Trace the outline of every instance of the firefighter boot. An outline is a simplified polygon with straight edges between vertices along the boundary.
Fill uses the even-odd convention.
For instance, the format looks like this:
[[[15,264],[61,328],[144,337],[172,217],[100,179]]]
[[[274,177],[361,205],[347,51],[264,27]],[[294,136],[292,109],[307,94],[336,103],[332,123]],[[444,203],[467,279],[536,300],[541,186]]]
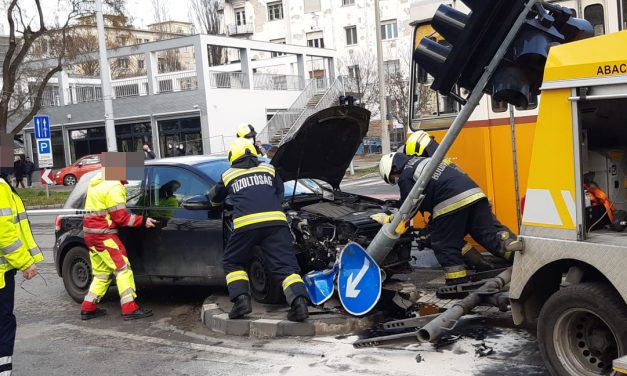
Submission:
[[[252,312],[251,297],[247,294],[241,294],[234,299],[234,304],[229,314],[229,319],[239,319]]]
[[[100,317],[106,315],[106,309],[96,308],[95,310],[89,311],[81,311],[81,319],[84,320],[88,320]]]
[[[466,264],[472,268],[477,272],[483,272],[491,270],[496,269],[496,266],[485,259],[481,254],[481,253],[467,243],[468,249],[466,246],[462,251],[464,260]]]
[[[470,281],[465,267],[464,265],[458,265],[456,266],[444,267],[445,277],[445,286],[451,286],[468,283]]]
[[[291,307],[288,313],[287,312],[287,317],[289,321],[295,321],[299,322],[303,321],[309,317],[307,305],[307,300],[305,297],[299,296],[292,302]]]

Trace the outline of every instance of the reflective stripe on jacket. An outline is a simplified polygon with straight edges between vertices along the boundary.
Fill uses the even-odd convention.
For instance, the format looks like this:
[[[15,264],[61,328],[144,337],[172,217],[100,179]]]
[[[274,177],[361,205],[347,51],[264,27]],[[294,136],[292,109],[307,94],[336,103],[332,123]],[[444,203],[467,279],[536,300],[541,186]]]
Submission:
[[[14,269],[25,270],[35,263],[43,261],[43,256],[33,237],[22,200],[11,188],[5,180],[0,177],[0,288],[4,288],[5,284],[4,275],[7,271]]]
[[[419,209],[419,211],[432,213],[432,218],[434,219],[440,216],[454,212],[481,199],[487,198],[481,190],[471,178],[459,169],[446,163],[441,163],[436,169],[424,191],[425,197]],[[409,160],[404,166],[398,181],[399,186],[401,193],[401,200],[404,201],[413,187],[420,174],[430,160],[430,158],[415,157]]]
[[[227,196],[233,204],[233,223],[234,231],[242,231],[262,227],[287,224],[287,218],[282,209],[283,184],[272,165],[265,163],[255,163],[252,167],[246,168],[233,167],[224,172],[220,182],[213,188],[209,195],[213,206],[220,206]]]
[[[83,229],[85,233],[100,234],[113,234],[117,233],[117,228],[122,227],[138,227],[142,225],[144,218],[140,215],[132,214],[126,210],[126,192],[125,188],[121,182],[117,180],[108,181],[103,179],[102,173],[98,173],[90,181],[85,202],[85,210],[94,211],[92,213],[85,215],[83,222]]]

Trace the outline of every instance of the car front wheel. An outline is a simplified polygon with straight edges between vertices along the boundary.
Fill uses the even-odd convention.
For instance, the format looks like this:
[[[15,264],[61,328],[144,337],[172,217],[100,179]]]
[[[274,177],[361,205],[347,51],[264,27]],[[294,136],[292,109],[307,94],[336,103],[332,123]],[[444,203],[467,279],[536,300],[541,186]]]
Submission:
[[[627,309],[621,298],[608,285],[601,283],[582,283],[564,288],[552,295],[543,306],[538,321],[538,341],[541,354],[552,375],[566,376],[577,375],[612,375],[612,361],[627,353]]]
[[[75,185],[77,180],[75,176],[70,174],[67,174],[63,179],[63,184],[66,186],[71,186]]]
[[[92,278],[92,273],[88,250],[81,246],[75,246],[68,251],[63,260],[62,271],[62,275],[64,286],[69,296],[78,303],[82,302],[88,291]]]
[[[250,288],[252,297],[258,302],[268,304],[278,304],[284,302],[285,298],[282,290],[281,283],[276,277],[272,275],[263,256],[263,252],[259,247],[255,247],[255,254],[250,264],[248,272]]]

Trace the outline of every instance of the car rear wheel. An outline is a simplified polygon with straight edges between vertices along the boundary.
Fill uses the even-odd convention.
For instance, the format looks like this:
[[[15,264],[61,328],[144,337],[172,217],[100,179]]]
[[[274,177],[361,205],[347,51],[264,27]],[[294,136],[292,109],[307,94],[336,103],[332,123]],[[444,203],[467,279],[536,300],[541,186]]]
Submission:
[[[627,328],[624,323],[627,322],[627,310],[623,301],[608,285],[601,283],[583,283],[564,288],[552,295],[543,306],[538,321],[538,341],[541,354],[552,375],[566,376],[575,375],[612,375],[612,360],[627,354]]]
[[[85,247],[77,246],[70,249],[65,256],[63,260],[62,271],[62,276],[64,285],[67,292],[70,297],[77,302],[82,302],[88,291],[92,278],[92,273],[88,250]]]
[[[268,304],[276,304],[284,302],[285,298],[282,290],[280,281],[270,273],[263,255],[263,251],[257,246],[255,249],[255,254],[251,262],[248,270],[250,287],[252,297],[258,302]]]
[[[71,186],[75,185],[77,180],[75,175],[69,174],[63,178],[63,184],[66,186]]]

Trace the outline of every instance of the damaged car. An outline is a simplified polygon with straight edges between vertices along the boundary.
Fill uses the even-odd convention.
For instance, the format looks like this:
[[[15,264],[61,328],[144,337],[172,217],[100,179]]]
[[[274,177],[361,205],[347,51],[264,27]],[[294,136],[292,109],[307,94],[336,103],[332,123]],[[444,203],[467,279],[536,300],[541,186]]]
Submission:
[[[323,110],[313,115],[283,141],[271,162],[285,183],[284,209],[294,238],[295,251],[303,274],[313,270],[328,269],[335,261],[338,253],[350,240],[366,247],[382,226],[369,216],[398,207],[398,201],[385,201],[340,191],[340,183],[368,128],[370,113],[361,107],[340,106]],[[128,182],[127,189],[127,207],[129,211],[157,219],[159,223],[156,228],[122,228],[119,234],[127,249],[128,256],[139,285],[151,284],[225,286],[225,277],[221,263],[224,247],[232,229],[228,198],[223,211],[212,211],[207,194],[229,167],[226,157],[194,156],[146,161],[144,180]],[[82,301],[91,281],[90,262],[82,231],[82,215],[62,215],[57,217],[55,225],[56,242],[53,249],[55,266],[69,295],[76,301]],[[280,283],[271,276],[259,248],[248,269],[252,296],[259,302],[276,303],[284,299]],[[409,264],[412,236],[408,234],[400,240],[381,266],[386,276],[412,271]],[[83,209],[90,173],[79,181],[65,204],[66,209]]]

